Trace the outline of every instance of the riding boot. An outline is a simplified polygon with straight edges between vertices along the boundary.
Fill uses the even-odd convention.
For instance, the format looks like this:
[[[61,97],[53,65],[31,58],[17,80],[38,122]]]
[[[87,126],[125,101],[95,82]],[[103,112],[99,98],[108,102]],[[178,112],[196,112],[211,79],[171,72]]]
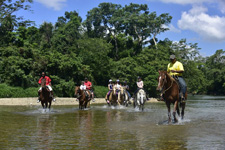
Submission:
[[[95,102],[94,95],[92,92],[92,102]]]
[[[53,102],[55,102],[56,101],[53,94],[53,91],[50,91]]]
[[[183,94],[184,93],[180,93],[179,95],[180,97],[181,103],[185,102],[185,98]]]

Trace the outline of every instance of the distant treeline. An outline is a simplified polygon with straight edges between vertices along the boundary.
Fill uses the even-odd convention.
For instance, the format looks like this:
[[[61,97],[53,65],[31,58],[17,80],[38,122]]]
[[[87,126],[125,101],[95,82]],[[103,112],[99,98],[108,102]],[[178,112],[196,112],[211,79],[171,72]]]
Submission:
[[[144,87],[152,98],[158,95],[156,88],[157,84],[158,70],[166,70],[170,55],[175,54],[178,61],[182,62],[185,70],[184,77],[187,83],[189,93],[194,92],[201,94],[215,94],[220,95],[225,93],[225,50],[217,50],[215,54],[209,57],[203,57],[199,55],[199,49],[196,43],[187,43],[184,38],[177,42],[172,41],[167,38],[163,40],[158,40],[157,35],[162,34],[168,30],[167,25],[171,23],[172,17],[167,13],[157,15],[155,11],[151,13],[147,5],[132,4],[123,6],[117,4],[107,3],[103,3],[87,12],[86,20],[82,21],[82,19],[76,11],[66,12],[64,16],[58,17],[57,23],[45,22],[39,27],[34,26],[34,22],[27,20],[15,15],[15,12],[21,9],[29,9],[23,0],[20,0],[18,5],[9,5],[15,3],[8,0],[3,0],[0,10],[0,82],[3,88],[7,86],[25,89],[37,89],[38,85],[37,83],[42,71],[46,71],[48,76],[52,79],[53,89],[57,96],[70,97],[74,95],[74,87],[87,77],[97,89],[97,95],[102,96],[107,91],[106,87],[109,79],[127,81],[130,88],[131,94],[136,88],[137,76],[141,76],[144,82]]]

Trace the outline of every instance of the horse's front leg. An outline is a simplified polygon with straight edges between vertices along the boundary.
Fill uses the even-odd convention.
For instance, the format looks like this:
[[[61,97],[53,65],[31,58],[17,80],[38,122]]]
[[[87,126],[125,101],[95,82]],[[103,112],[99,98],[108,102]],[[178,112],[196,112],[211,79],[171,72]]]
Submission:
[[[41,101],[41,104],[44,110],[44,103],[45,102]]]
[[[49,103],[49,107],[48,107],[50,111],[51,105],[51,100]]]
[[[174,122],[178,122],[177,118],[176,117],[176,112],[178,108],[178,99],[174,104],[173,114],[174,120]]]
[[[184,117],[184,115],[185,105],[187,103],[181,103],[181,109],[182,107],[181,115],[181,119],[185,118]]]
[[[168,110],[168,123],[172,122],[171,121],[171,116],[170,107],[170,103],[168,102],[166,103]]]
[[[120,93],[118,93],[118,97],[117,104],[120,105],[121,105],[121,98]]]

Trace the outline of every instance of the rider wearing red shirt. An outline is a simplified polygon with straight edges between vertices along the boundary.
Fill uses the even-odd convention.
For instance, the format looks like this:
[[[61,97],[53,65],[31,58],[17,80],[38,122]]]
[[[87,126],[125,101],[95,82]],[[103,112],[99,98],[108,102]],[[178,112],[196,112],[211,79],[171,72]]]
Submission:
[[[52,98],[54,102],[56,101],[53,95],[53,91],[51,85],[51,80],[47,75],[46,77],[45,72],[42,72],[42,77],[39,79],[38,84],[41,84],[42,79],[46,79],[46,85],[48,88],[51,94]],[[39,91],[38,89],[38,94],[39,96],[37,101],[39,104],[40,100],[40,93],[42,88],[40,87]]]
[[[92,83],[89,81],[88,80],[86,77],[85,80],[84,84],[86,87],[86,89],[90,91],[92,95],[92,101],[94,102],[95,101],[94,98],[94,93],[92,87]]]

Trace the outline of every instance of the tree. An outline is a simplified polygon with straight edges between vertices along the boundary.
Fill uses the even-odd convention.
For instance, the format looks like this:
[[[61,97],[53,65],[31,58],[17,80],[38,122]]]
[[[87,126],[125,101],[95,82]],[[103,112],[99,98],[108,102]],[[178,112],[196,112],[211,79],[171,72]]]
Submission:
[[[96,37],[107,38],[110,43],[113,39],[114,44],[115,54],[115,59],[119,60],[118,59],[118,51],[119,51],[117,39],[118,34],[122,32],[121,27],[121,19],[123,14],[121,12],[121,5],[114,4],[110,3],[102,3],[98,5],[98,8],[94,8],[88,12],[87,17],[87,18],[84,23],[85,27],[86,26],[89,37]]]
[[[2,37],[0,40],[0,45],[3,46],[7,45],[13,41],[14,39],[12,32],[13,30],[14,32],[15,27],[19,27],[21,25],[25,26],[30,25],[31,21],[23,21],[23,17],[19,17],[14,14],[17,10],[18,11],[22,9],[25,10],[29,10],[31,6],[27,5],[24,4],[28,3],[32,3],[33,0],[19,0],[12,2],[12,0],[1,0],[0,3],[0,36]]]
[[[133,4],[131,3],[130,5],[126,5],[123,9],[124,9],[124,22],[123,22],[125,29],[125,34],[133,36],[134,40],[138,39],[137,40],[138,44],[137,50],[136,48],[135,54],[139,53],[142,49],[143,45],[149,44],[151,40],[147,40],[150,39],[153,35],[153,39],[156,46],[156,39],[155,41],[156,35],[157,35],[169,29],[164,26],[168,24],[169,24],[172,18],[168,13],[159,15],[158,18],[155,12],[150,13],[148,8],[146,4],[145,5]]]
[[[52,48],[57,50],[64,54],[68,54],[75,50],[77,47],[76,40],[80,39],[81,37],[82,30],[81,29],[81,24],[82,20],[78,13],[76,11],[73,11],[69,12],[65,12],[65,17],[59,17],[57,22],[56,23],[53,37],[52,41],[53,45]]]

